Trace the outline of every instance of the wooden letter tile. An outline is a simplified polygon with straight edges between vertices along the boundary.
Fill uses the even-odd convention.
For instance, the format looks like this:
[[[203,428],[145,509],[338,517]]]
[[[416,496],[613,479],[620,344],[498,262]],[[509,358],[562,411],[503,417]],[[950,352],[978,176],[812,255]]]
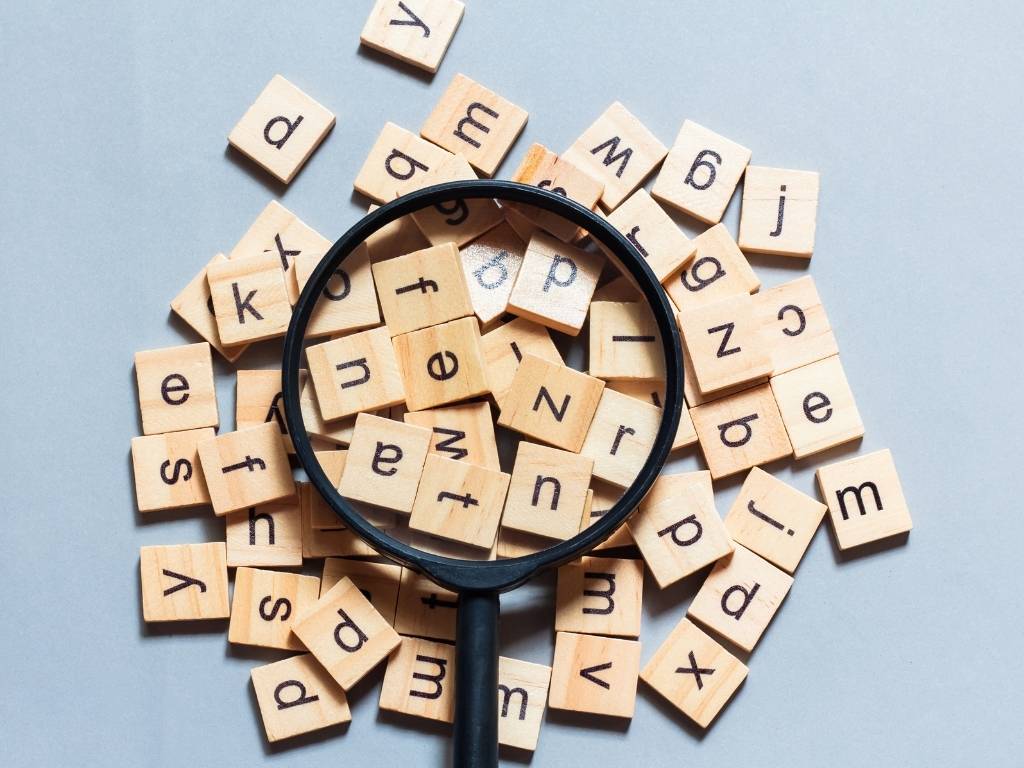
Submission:
[[[862,437],[865,430],[838,355],[833,356],[772,378],[771,387],[793,448],[794,456],[798,459]]]
[[[603,266],[603,260],[600,256],[565,244],[542,233],[536,233],[529,242],[524,259],[508,302],[509,311],[571,336],[578,335],[587,316],[590,302]]]
[[[235,362],[245,350],[248,345],[224,346],[221,342],[213,308],[207,274],[209,265],[228,261],[223,254],[218,253],[188,284],[171,302],[171,309],[229,362]]]
[[[137,505],[140,512],[180,508],[209,503],[210,499],[198,457],[197,444],[200,439],[213,437],[215,433],[211,427],[193,430],[132,438],[131,449]]]
[[[508,474],[432,454],[427,456],[409,523],[410,528],[444,538],[487,549],[493,546],[504,505],[510,478]]]
[[[464,4],[458,0],[377,0],[360,35],[360,43],[431,73],[436,72],[461,20],[464,10]]]
[[[755,466],[750,472],[724,521],[727,531],[732,539],[791,574],[795,571],[818,527],[826,510],[825,506]]]
[[[686,119],[665,161],[652,189],[653,196],[663,202],[676,207],[695,218],[710,224],[719,222],[751,157],[752,151]]]
[[[357,417],[355,428],[346,463],[338,487],[342,496],[406,514],[411,512],[431,438],[429,430],[361,412]]]
[[[527,122],[528,112],[460,73],[456,75],[421,129],[421,136],[450,151],[463,156],[476,168],[487,176],[492,176]]]
[[[642,187],[614,209],[608,216],[608,221],[627,238],[646,260],[660,282],[666,282],[694,258],[697,246],[680,229],[672,219]]]
[[[302,620],[316,604],[319,596],[320,582],[318,577],[243,567],[236,569],[228,636],[229,642],[233,643],[286,650],[304,650],[304,646],[292,632],[292,627]]]
[[[284,501],[274,502],[230,513],[225,516],[226,524],[227,562],[229,567],[246,566],[289,567],[302,565],[301,521],[298,495]]]
[[[668,586],[729,554],[733,547],[716,509],[710,473],[706,471],[659,476],[637,512],[627,520],[627,526],[660,588]]]
[[[641,645],[639,641],[564,632],[557,632],[548,705],[553,709],[565,710],[632,719],[634,711],[637,682],[640,665]]]
[[[379,229],[368,237],[365,241],[372,264],[429,247],[431,243],[427,241],[411,216],[403,216]],[[366,213],[370,213],[380,207],[376,204],[370,204]]]
[[[648,381],[665,379],[665,361],[661,338],[648,305],[644,303],[595,301],[590,304],[589,350],[589,375],[608,380],[637,380]]]
[[[380,204],[389,202],[399,195],[414,188],[422,176],[452,154],[389,121],[376,140],[354,182],[354,188],[360,193]],[[373,254],[374,249],[372,239],[370,243],[372,260],[376,263],[377,259]]]
[[[438,586],[428,579],[408,569],[404,569],[402,574],[395,623],[396,630],[404,636],[412,636],[451,641],[455,639],[458,602],[456,594]]]
[[[741,294],[679,313],[678,322],[686,349],[689,353],[699,389],[705,395],[740,385],[758,383],[766,380],[772,371],[768,347],[762,335],[753,299],[749,295]]]
[[[566,450],[578,452],[583,445],[604,389],[604,382],[561,364],[528,354],[522,360],[503,403],[498,420],[499,424]]]
[[[552,668],[547,666],[499,656],[498,677],[498,734],[499,744],[533,752],[536,748],[545,711]]]
[[[511,293],[525,255],[526,246],[511,227],[507,223],[503,223],[460,249],[460,258],[473,309],[482,324],[490,323],[505,313]]]
[[[696,250],[695,257],[681,270],[664,281],[665,288],[673,302],[681,310],[687,310],[735,295],[752,293],[758,290],[760,282],[724,224],[717,224],[692,240]]]
[[[474,317],[465,317],[460,319],[436,325],[394,337],[393,343],[403,382],[407,407],[413,410],[420,410],[463,400],[489,392],[480,342],[479,325]]]
[[[399,586],[403,568],[393,564],[369,562],[342,558],[325,558],[320,595],[324,595],[345,577],[349,578],[377,611],[391,626],[395,623]]]
[[[199,440],[198,452],[215,514],[219,515],[287,497],[295,493],[294,483],[287,455],[276,422]]]
[[[770,351],[774,373],[777,375],[837,354],[838,348],[828,319],[819,297],[812,277],[808,275],[761,292],[754,296],[763,336]]]
[[[404,414],[405,423],[428,429],[432,432],[430,453],[446,458],[494,470],[500,470],[500,465],[490,406],[486,401],[424,411],[410,411]]]
[[[379,702],[380,709],[451,724],[454,719],[455,687],[455,645],[412,637],[402,637],[399,650],[390,657],[382,686]]]
[[[830,518],[839,548],[845,550],[865,544],[909,532],[913,526],[890,450],[886,449],[821,467],[817,471],[817,479],[821,494],[828,506]]]
[[[559,156],[542,145],[535,143],[530,148],[520,165],[512,177],[513,181],[536,186],[565,196],[590,209],[595,208],[602,193],[603,183],[572,162]],[[575,239],[578,233],[578,227],[558,214],[526,206],[515,206],[516,210],[535,224],[565,243]]]
[[[218,426],[219,421],[210,347],[207,342],[139,352],[135,353],[135,365],[143,434],[150,435]]]
[[[316,529],[312,528],[312,510],[320,497],[310,483],[298,483],[303,558],[308,559],[332,557],[376,557],[378,553],[367,544],[352,531],[346,528]],[[364,516],[372,522],[377,518],[364,509]]]
[[[663,382],[625,381],[612,381],[607,383],[607,388],[651,404],[661,409],[663,403],[665,386]],[[697,443],[697,436],[689,412],[684,401],[680,415],[680,419],[672,446],[673,451]],[[687,377],[692,375],[687,373]]]
[[[315,607],[293,625],[293,632],[341,687],[346,691],[367,674],[399,645],[401,640],[389,623],[377,611],[349,578],[344,577],[315,603]]]
[[[680,711],[702,728],[709,726],[746,678],[748,670],[745,665],[713,639],[684,617],[673,630],[640,673],[640,678],[663,696]]]
[[[767,383],[691,409],[690,412],[704,456],[713,478],[717,479],[789,456],[792,450],[778,407]]]
[[[593,463],[590,458],[521,440],[519,444],[502,522],[503,528],[558,539],[566,539],[578,533],[590,482]]]
[[[308,347],[306,351],[309,373],[314,385],[317,401],[322,419],[327,422],[364,411],[375,410],[403,403],[405,395],[391,339],[391,331],[383,326]]]
[[[207,274],[220,340],[227,345],[257,341],[284,335],[291,319],[291,305],[279,256],[268,253],[208,265]]]
[[[624,488],[630,486],[649,455],[662,419],[662,409],[605,387],[602,393],[601,398],[580,453],[593,459],[593,476]]]
[[[181,621],[204,619],[223,619],[229,616],[227,568],[225,558],[225,546],[223,542],[164,546],[145,546],[140,548],[140,563],[143,616],[146,622]]]
[[[581,523],[580,532],[594,524],[602,517],[609,512],[620,499],[623,493],[623,489],[602,481],[593,479]],[[592,551],[597,552],[636,545],[627,527],[624,523],[607,539],[594,547]]]
[[[237,370],[236,375],[236,429],[244,429],[266,423],[276,423],[281,434],[283,444],[289,453],[295,453],[284,415],[281,370],[268,370]],[[306,372],[300,370],[300,379],[304,381]]]
[[[349,722],[352,718],[344,692],[310,654],[303,654],[251,669],[251,677],[268,741],[272,743],[298,735]]]
[[[613,102],[597,120],[585,131],[562,156],[605,184],[600,200],[606,209],[614,209],[647,178],[666,156],[667,148],[631,113],[620,102]]]
[[[687,615],[713,630],[746,652],[752,651],[786,596],[793,582],[792,577],[742,546],[736,545],[732,554],[718,562],[691,603]]]
[[[813,253],[819,188],[819,174],[815,172],[788,170],[759,166],[747,166],[745,176],[739,236],[739,245],[745,252],[763,253],[810,258]]]
[[[591,557],[585,557],[558,569],[555,628],[556,632],[568,632],[636,638],[640,635],[642,611],[643,562],[638,560]]]
[[[348,332],[378,325],[381,321],[367,247],[364,242],[336,268],[332,277],[322,291],[306,330],[306,338]],[[299,292],[303,289],[323,257],[315,254],[302,254],[295,259],[296,279]]]
[[[229,134],[228,140],[231,145],[257,163],[279,180],[286,184],[290,182],[335,124],[334,114],[280,75],[275,75]]]
[[[374,264],[372,268],[385,321],[393,336],[472,315],[473,309],[455,245],[448,243]]]
[[[506,396],[521,362],[527,354],[559,364],[563,362],[562,357],[552,341],[547,329],[525,318],[517,318],[484,334],[481,338],[481,343],[490,390],[499,408],[503,405]]]

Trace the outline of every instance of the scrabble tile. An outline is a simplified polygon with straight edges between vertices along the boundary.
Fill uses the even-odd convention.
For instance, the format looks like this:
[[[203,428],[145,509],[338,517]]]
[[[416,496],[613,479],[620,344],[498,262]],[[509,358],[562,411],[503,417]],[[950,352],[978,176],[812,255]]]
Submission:
[[[235,574],[228,639],[232,643],[287,650],[304,650],[304,646],[292,632],[292,627],[302,620],[315,606],[319,597],[320,581],[318,577],[244,567],[239,567]]]
[[[623,489],[597,479],[592,479],[591,486],[580,527],[580,532],[592,525],[611,510],[621,497],[623,493]],[[627,527],[624,523],[605,541],[595,546],[592,551],[597,552],[632,546],[636,545]]]
[[[456,655],[454,645],[413,637],[403,637],[399,648],[389,659],[380,694],[379,709],[447,723],[454,721]]]
[[[838,355],[825,359],[771,378],[771,387],[793,448],[794,456],[798,459],[862,437],[865,430]]]
[[[536,749],[545,711],[551,674],[551,667],[502,656],[498,664],[498,744],[532,752]]]
[[[269,370],[236,370],[236,429],[243,429],[267,423],[276,423],[281,434],[283,444],[289,453],[294,453],[290,432],[285,421],[282,388],[281,370],[267,369]],[[306,375],[305,371],[300,370],[300,382],[304,382]]]
[[[446,458],[494,470],[501,470],[490,406],[487,402],[476,402],[423,411],[410,411],[404,414],[405,423],[432,430],[430,453]]]
[[[527,354],[558,364],[563,363],[561,355],[552,341],[548,329],[525,318],[517,318],[509,322],[505,323],[482,335],[481,346],[485,362],[485,370],[492,395],[500,408],[503,404],[521,362]]]
[[[140,512],[187,507],[209,503],[210,499],[198,457],[197,444],[200,439],[215,436],[212,427],[193,430],[132,438],[131,449],[137,506]]]
[[[765,381],[772,372],[769,352],[762,335],[753,299],[749,295],[740,294],[729,298],[678,313],[678,321],[685,347],[689,354],[700,391],[704,394],[711,394],[724,389]]]
[[[571,161],[556,154],[540,144],[533,143],[512,177],[512,181],[535,186],[564,196],[577,202],[586,208],[593,209],[602,195],[603,184]],[[563,242],[569,242],[577,237],[578,227],[558,214],[531,207],[527,208],[509,204],[534,223]]]
[[[891,453],[888,449],[878,451],[821,467],[817,471],[817,480],[822,497],[828,506],[830,519],[839,548],[844,550],[909,532],[913,526]]]
[[[411,512],[431,438],[429,430],[364,413],[358,415],[346,464],[339,485],[339,491],[345,497],[403,513]]]
[[[349,722],[351,714],[344,692],[310,654],[303,654],[251,669],[251,678],[268,741],[272,743],[298,735]]]
[[[186,286],[171,302],[171,310],[183,320],[229,362],[235,362],[246,349],[247,345],[224,346],[221,342],[213,308],[207,274],[209,265],[228,261],[223,254],[218,253]]]
[[[605,184],[600,200],[607,209],[614,209],[640,185],[664,159],[668,150],[639,120],[620,103],[616,101],[583,133],[562,156]]]
[[[348,690],[388,656],[402,642],[397,633],[348,577],[344,577],[323,595],[311,610],[292,626],[292,631],[341,687]]]
[[[665,379],[665,361],[662,341],[649,306],[645,303],[594,301],[590,306],[589,349],[589,371],[591,375],[608,380],[639,380],[648,381]]]
[[[636,689],[640,663],[641,645],[639,641],[565,632],[557,632],[548,704],[552,709],[565,710],[632,719],[635,703]]]
[[[420,410],[463,400],[488,393],[489,389],[480,342],[479,327],[475,318],[466,317],[393,337],[393,343],[405,392],[407,408]]]
[[[751,157],[751,151],[691,121],[685,120],[652,188],[652,195],[660,201],[673,206],[698,219],[710,224],[719,222]]]
[[[763,384],[697,407],[690,410],[701,448],[714,480],[792,455],[792,448],[769,384]]]
[[[134,357],[143,435],[150,435],[218,426],[219,421],[210,347],[207,342],[136,352]]]
[[[665,387],[664,382],[626,381],[611,381],[607,383],[606,388],[652,404],[658,408],[662,407]],[[697,437],[689,411],[684,401],[680,414],[680,418],[675,437],[671,449],[675,450],[692,445],[697,442]]]
[[[691,262],[696,253],[696,245],[682,231],[665,211],[642,187],[628,197],[608,215],[608,220],[637,250],[645,259],[659,281],[663,282],[675,276],[678,271]]]
[[[637,511],[627,521],[628,528],[659,587],[663,589],[729,554],[734,548],[716,509],[710,473],[705,471],[676,474],[663,474],[657,479]]]
[[[377,230],[364,241],[372,263],[385,260],[426,248],[432,245],[427,240],[411,216],[402,216]],[[370,213],[380,207],[376,204],[370,204],[366,213]]]
[[[276,423],[267,423],[262,425],[199,440],[198,452],[215,514],[220,515],[284,498],[295,493],[294,482],[286,453]]]
[[[503,203],[502,208],[506,221],[515,232],[521,241],[527,242],[539,229],[532,219],[526,216],[522,211],[529,211],[531,216],[535,216],[538,212],[533,206],[529,206],[524,204],[513,207],[506,203]]]
[[[457,0],[377,0],[361,33],[360,40],[362,44],[431,73],[436,72],[461,20],[465,5]]]
[[[204,619],[222,619],[229,617],[227,566],[225,560],[225,546],[223,542],[164,546],[145,546],[140,548],[140,564],[143,617],[146,622],[180,621]]]
[[[641,626],[643,581],[643,561],[597,557],[584,557],[558,569],[555,632],[577,632],[587,634],[639,638]]]
[[[662,420],[662,409],[605,387],[580,453],[593,459],[593,476],[624,488],[632,484],[649,455]]]
[[[283,271],[278,256],[268,253],[239,258],[208,265],[207,274],[218,330],[222,343],[230,345],[284,336],[291,319],[291,307]]]
[[[706,626],[746,652],[752,651],[786,596],[793,582],[791,576],[740,545],[736,545],[732,554],[719,561],[694,598],[686,615]]]
[[[747,167],[745,175],[739,235],[740,246],[744,251],[810,258],[814,249],[815,230],[819,188],[819,174],[814,172],[790,170],[751,165]]]
[[[745,665],[713,639],[684,617],[680,621],[641,671],[640,678],[665,698],[682,713],[702,728],[707,728],[720,712],[746,678],[748,671]]]
[[[367,247],[364,242],[337,267],[327,284],[322,290],[305,332],[307,338],[349,332],[379,325],[381,320]],[[323,257],[311,254],[303,254],[295,259],[296,279],[299,292],[303,289]]]
[[[453,242],[458,248],[465,245],[504,221],[502,210],[494,199],[485,198],[469,199],[457,199],[421,208],[410,215],[427,240],[434,246]],[[438,184],[454,181],[476,181],[478,176],[463,156],[448,154],[425,173],[419,174],[402,190],[403,194]]]
[[[525,126],[529,115],[526,111],[465,75],[458,72],[421,128],[421,136],[451,152],[466,158],[473,166],[487,176],[492,176]]]
[[[764,339],[768,346],[775,375],[780,374],[837,354],[838,348],[829,321],[815,287],[813,278],[808,275],[755,294],[754,298]]]
[[[505,313],[513,286],[525,256],[526,245],[507,223],[502,223],[461,248],[459,256],[474,312],[482,324],[490,323]]]
[[[306,224],[293,213],[276,201],[270,201],[246,232],[229,253],[229,260],[269,254],[276,256],[280,267],[284,274],[290,304],[296,303],[300,288],[297,284],[295,266],[299,258],[317,263],[322,259],[333,243]]]
[[[354,182],[354,188],[360,193],[380,204],[388,202],[412,188],[422,174],[426,174],[433,166],[448,157],[450,153],[391,122],[387,122],[370,151]]]
[[[431,454],[427,456],[409,522],[410,528],[474,546],[489,549],[494,543],[510,479],[508,474]]]
[[[760,281],[754,273],[749,263],[724,225],[718,224],[693,239],[696,250],[695,257],[681,270],[664,281],[665,288],[673,302],[680,310],[688,310],[736,295],[754,293],[760,286]]]
[[[791,574],[795,571],[818,527],[827,507],[755,466],[748,475],[724,521],[726,529],[733,540]]]
[[[350,442],[356,418],[355,414],[327,422],[323,420],[312,380],[307,379],[300,394],[300,407],[306,432],[315,439],[320,438],[331,442],[337,445],[346,445]]]
[[[402,567],[394,564],[370,562],[341,558],[325,558],[321,581],[321,597],[344,577],[349,578],[362,594],[389,624],[394,625]]]
[[[503,528],[558,539],[568,539],[578,532],[591,477],[593,462],[590,458],[521,440],[518,447],[502,521]]]
[[[306,349],[307,361],[322,419],[328,422],[361,412],[380,409],[405,402],[405,395],[391,338],[391,330],[383,326],[311,346]]]
[[[275,75],[228,135],[229,143],[285,184],[291,181],[336,123],[334,114],[280,75]]]
[[[438,586],[428,579],[408,569],[404,569],[401,578],[395,624],[396,630],[404,636],[411,636],[451,641],[455,640],[458,598],[455,593]]]
[[[309,526],[316,530],[334,530],[345,526],[331,507],[313,487],[307,492],[309,508]],[[320,467],[333,487],[337,488],[347,462],[348,450],[331,450],[329,451],[314,451],[314,455]]]
[[[632,302],[642,301],[642,295],[634,283],[623,274],[596,288],[591,301]]]
[[[497,423],[565,450],[577,452],[582,448],[602,394],[605,382],[560,364],[527,353],[517,369],[503,403]]]
[[[695,407],[739,393],[757,386],[757,383],[746,383],[723,389],[707,395],[701,392],[698,386],[691,356],[681,336],[680,338],[683,352],[684,379],[683,384],[685,401],[691,409]]]
[[[393,336],[472,315],[473,309],[455,245],[449,243],[374,264],[372,268],[385,321]]]
[[[300,503],[302,546],[302,555],[304,559],[311,559],[331,557],[362,557],[375,556],[379,554],[352,531],[346,528],[328,529],[314,529],[311,524],[311,510],[317,493],[308,482],[298,484]]]
[[[289,567],[302,565],[302,550],[300,509],[298,495],[283,501],[273,502],[229,513],[225,516],[226,528],[227,563],[228,567],[245,566]]]

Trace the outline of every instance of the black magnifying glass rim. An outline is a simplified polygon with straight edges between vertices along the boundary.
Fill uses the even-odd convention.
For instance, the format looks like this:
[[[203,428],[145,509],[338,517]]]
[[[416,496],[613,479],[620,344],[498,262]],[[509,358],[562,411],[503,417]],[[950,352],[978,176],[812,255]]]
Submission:
[[[536,187],[504,180],[450,181],[406,194],[364,216],[333,245],[311,275],[297,301],[285,339],[282,366],[282,386],[285,414],[297,458],[316,490],[344,523],[380,554],[427,576],[443,587],[458,592],[504,592],[517,587],[542,570],[568,563],[608,538],[643,499],[663,467],[675,438],[683,401],[683,359],[675,313],[659,281],[638,251],[606,220],[573,200]],[[509,559],[469,561],[424,552],[395,539],[368,522],[333,486],[316,457],[301,414],[299,377],[307,327],[320,295],[343,260],[371,235],[393,221],[422,209],[458,200],[485,198],[527,204],[559,215],[588,231],[589,236],[609,250],[632,276],[650,306],[663,343],[666,371],[662,419],[648,457],[634,480],[611,510],[575,536],[532,554]]]

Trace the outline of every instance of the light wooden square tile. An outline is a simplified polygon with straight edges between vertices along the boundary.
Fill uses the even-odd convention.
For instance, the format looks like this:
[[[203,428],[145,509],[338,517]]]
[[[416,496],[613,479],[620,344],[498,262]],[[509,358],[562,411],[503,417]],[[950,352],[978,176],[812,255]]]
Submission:
[[[391,338],[391,330],[383,326],[312,346],[306,348],[307,362],[321,416],[324,421],[329,422],[364,411],[371,411],[403,403],[405,395]]]
[[[595,207],[602,194],[603,184],[574,163],[559,156],[542,145],[533,143],[512,177],[512,181],[535,186],[567,197],[590,209]],[[564,242],[576,239],[579,227],[557,214],[532,207],[509,204],[537,226]]]
[[[692,241],[696,249],[695,257],[682,269],[664,281],[665,289],[676,306],[683,311],[712,303],[731,296],[753,293],[760,287],[760,281],[724,224],[717,224],[699,235]]]
[[[607,383],[606,388],[652,404],[660,409],[664,400],[665,388],[664,382],[650,381],[611,381]],[[684,401],[680,414],[680,419],[672,446],[673,451],[697,443],[697,437],[689,411]]]
[[[665,361],[662,341],[649,306],[638,302],[621,302],[593,301],[590,306],[589,347],[589,374],[606,380],[665,381]]]
[[[619,559],[603,557],[585,557],[558,568],[555,631],[635,638],[640,636],[642,612],[643,576],[643,560]]]
[[[431,73],[436,72],[461,20],[465,4],[456,0],[377,0],[360,35],[360,43]]]
[[[517,318],[509,322],[505,323],[482,335],[481,344],[490,389],[499,408],[503,405],[515,375],[524,356],[528,354],[558,364],[563,362],[561,355],[551,339],[549,331],[545,327],[525,318]]]
[[[451,403],[486,394],[489,390],[480,343],[479,327],[476,318],[465,317],[396,336],[392,339],[406,395],[406,406],[413,410],[421,410]]]
[[[762,332],[770,351],[774,373],[777,375],[837,354],[838,349],[835,337],[811,276],[808,275],[760,292],[754,296]]]
[[[819,187],[819,174],[814,172],[790,170],[751,165],[746,168],[739,236],[740,247],[746,252],[763,253],[810,258],[814,249],[815,234]]]
[[[411,216],[402,216],[388,224],[383,226],[366,238],[365,243],[372,263],[385,260],[430,247],[430,243],[425,237]],[[371,213],[381,206],[374,203],[368,206],[367,213]]]
[[[564,632],[557,632],[549,696],[549,706],[553,709],[566,710],[631,719],[634,712],[637,683],[640,665],[641,645],[639,641]]]
[[[591,300],[603,267],[603,260],[600,256],[563,243],[539,231],[530,240],[508,302],[508,312],[527,318],[545,326],[572,336],[578,335],[586,319]]]
[[[219,420],[210,346],[207,342],[136,352],[134,358],[143,434],[150,435],[218,426]]]
[[[215,434],[211,427],[193,430],[132,438],[131,449],[137,508],[141,512],[187,507],[209,503],[210,499],[198,457],[197,444],[200,439],[211,437]]]
[[[401,566],[388,563],[380,563],[341,558],[325,558],[319,596],[324,595],[344,577],[348,577],[375,609],[390,624],[394,627],[400,581],[403,570]]]
[[[590,491],[580,527],[580,532],[594,524],[611,510],[620,499],[624,490],[602,480],[592,479]],[[607,539],[594,547],[593,552],[598,552],[625,547],[634,546],[635,543],[627,525],[623,524]]]
[[[592,459],[569,452],[521,441],[518,447],[501,527],[517,531],[557,539],[567,539],[578,533],[591,478]]]
[[[140,569],[143,617],[146,622],[183,621],[205,619],[223,619],[229,616],[227,568],[225,558],[225,546],[223,542],[161,546],[145,546],[140,548]]]
[[[646,260],[660,282],[665,282],[676,276],[677,272],[692,261],[696,253],[696,245],[682,231],[665,211],[642,187],[618,205],[607,217],[609,222],[626,237]]]
[[[432,454],[427,456],[409,522],[410,528],[447,539],[486,549],[493,547],[504,506],[510,479],[508,474]]]
[[[294,453],[294,448],[284,414],[281,371],[277,369],[266,369],[262,370],[236,370],[236,376],[235,421],[236,429],[244,429],[266,423],[276,423],[281,434],[283,444],[289,453]],[[300,370],[300,383],[305,381],[306,374],[305,370]]]
[[[411,512],[431,438],[429,430],[361,412],[357,417],[355,429],[348,456],[339,485],[339,492],[345,497],[406,514]]]
[[[525,255],[526,245],[506,222],[489,231],[460,249],[460,259],[474,312],[482,324],[490,323],[506,312],[510,296]]]
[[[345,333],[379,325],[381,320],[367,247],[363,242],[334,271],[332,276],[321,292],[305,333],[306,338]],[[299,291],[303,289],[322,259],[314,254],[302,254],[295,259],[296,280]]]
[[[310,559],[332,557],[364,557],[377,556],[378,553],[351,530],[346,528],[324,529],[316,529],[311,526],[312,509],[318,498],[316,491],[309,483],[297,483],[299,493],[300,505],[302,546],[302,555],[304,559]]]
[[[396,630],[404,636],[411,636],[450,641],[455,641],[458,602],[458,597],[455,593],[438,586],[428,579],[408,569],[404,569],[402,574],[395,623]]]
[[[456,658],[454,645],[413,637],[403,637],[399,649],[390,657],[381,690],[379,709],[451,724],[454,718]]]
[[[351,716],[345,693],[310,654],[303,654],[251,669],[251,678],[268,741],[272,743],[332,726],[350,722]]]
[[[208,265],[207,274],[218,330],[222,343],[231,345],[284,336],[291,319],[292,308],[280,261],[276,255],[267,253],[243,257]]]
[[[458,250],[454,244],[448,243],[374,264],[372,268],[384,317],[391,334],[395,336],[441,323],[472,315],[473,309],[459,260]]]
[[[649,455],[662,420],[662,409],[605,387],[580,453],[593,459],[593,476],[624,488],[632,484]]]
[[[452,154],[391,122],[387,122],[375,142],[354,181],[354,188],[360,193],[378,203],[386,203],[416,186],[421,176]],[[374,254],[374,245],[372,240],[370,244],[372,261],[378,261]]]
[[[225,516],[226,526],[227,566],[231,567],[240,566],[289,567],[302,566],[302,547],[299,499],[297,495],[291,498],[229,513]]]
[[[318,577],[244,567],[239,567],[235,574],[228,639],[232,643],[287,650],[305,650],[304,646],[292,632],[292,628],[315,607],[319,596],[320,582]]]
[[[186,286],[171,302],[171,310],[183,320],[229,362],[235,362],[249,345],[224,346],[221,342],[213,308],[207,274],[209,265],[228,261],[223,254],[218,253]]]
[[[551,674],[551,667],[502,656],[498,664],[498,744],[532,752],[536,749],[545,711]]]
[[[429,410],[405,412],[404,417],[405,423],[432,430],[430,453],[446,458],[494,470],[501,470],[490,406],[487,402],[476,402]]]
[[[833,356],[771,378],[771,387],[796,457],[802,458],[862,437],[864,429],[853,395],[846,378],[839,356]]]
[[[327,422],[322,417],[313,382],[308,377],[300,394],[300,407],[306,432],[314,438],[319,438],[337,445],[347,445],[351,440],[356,418],[355,414]],[[385,409],[377,413],[385,413],[389,409]]]
[[[289,461],[276,424],[268,423],[257,427],[253,427],[200,440],[197,448],[215,514],[219,515],[291,496],[296,492]]]

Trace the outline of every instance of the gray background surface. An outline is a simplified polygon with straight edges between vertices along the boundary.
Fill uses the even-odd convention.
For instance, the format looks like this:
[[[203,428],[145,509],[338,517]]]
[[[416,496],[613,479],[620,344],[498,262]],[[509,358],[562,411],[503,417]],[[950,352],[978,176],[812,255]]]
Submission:
[[[0,211],[4,288],[0,306],[3,509],[1,730],[5,765],[338,765],[440,765],[448,751],[444,728],[377,714],[379,672],[355,691],[351,728],[272,749],[266,744],[248,683],[248,670],[270,656],[227,646],[222,622],[202,631],[145,628],[139,616],[138,546],[221,539],[222,521],[189,513],[139,517],[135,512],[127,445],[138,429],[131,353],[194,339],[168,312],[167,303],[215,251],[229,249],[274,195],[324,235],[336,237],[365,210],[350,184],[385,119],[416,131],[454,74],[462,71],[529,110],[529,125],[499,173],[509,175],[532,140],[563,150],[613,99],[621,100],[668,145],[688,117],[752,148],[755,163],[821,171],[822,187],[816,254],[810,268],[837,333],[845,367],[868,429],[860,451],[891,447],[916,524],[907,544],[851,559],[839,557],[826,527],[816,535],[786,603],[750,660],[750,678],[711,730],[702,736],[643,686],[629,727],[548,713],[533,765],[950,765],[1021,765],[1021,514],[1016,484],[1021,466],[1021,252],[1020,5],[941,2],[920,9],[887,2],[804,6],[793,3],[555,3],[473,1],[434,80],[357,47],[370,2],[183,5],[132,1],[100,4],[4,3],[0,9]],[[337,112],[338,126],[288,189],[225,150],[227,132],[276,71]],[[552,578],[543,578],[506,600],[503,653],[537,661],[551,658]],[[676,622],[700,581],[693,578],[661,593],[648,581],[644,620],[644,661]],[[781,477],[812,494],[815,466],[852,453],[842,449],[781,470]],[[805,273],[799,261],[754,259],[766,287]],[[233,380],[228,365],[219,366],[222,424],[233,425]],[[272,366],[273,344],[244,356],[244,365]],[[717,506],[724,513],[739,487],[737,481],[720,485]],[[735,198],[724,220],[735,233],[739,205]],[[697,468],[699,459],[685,453],[676,468]]]

